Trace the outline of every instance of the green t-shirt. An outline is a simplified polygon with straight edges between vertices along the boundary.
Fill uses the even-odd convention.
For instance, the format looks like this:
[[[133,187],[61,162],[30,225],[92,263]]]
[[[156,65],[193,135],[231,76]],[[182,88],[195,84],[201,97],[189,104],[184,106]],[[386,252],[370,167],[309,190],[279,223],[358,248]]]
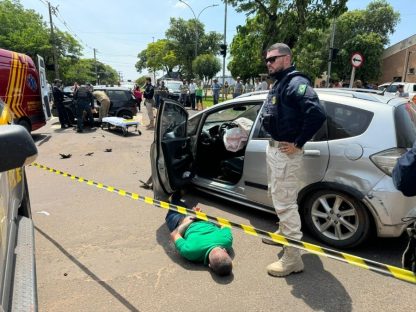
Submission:
[[[208,256],[211,250],[216,247],[220,247],[228,249],[231,248],[233,239],[231,231],[229,228],[220,228],[211,222],[203,221],[196,221],[191,223],[185,233],[183,238],[177,239],[175,243],[176,247],[181,255],[188,260],[196,262],[203,262],[206,266],[208,263]]]
[[[203,91],[202,87],[197,87],[196,90],[195,94],[197,95],[195,96],[203,96]]]

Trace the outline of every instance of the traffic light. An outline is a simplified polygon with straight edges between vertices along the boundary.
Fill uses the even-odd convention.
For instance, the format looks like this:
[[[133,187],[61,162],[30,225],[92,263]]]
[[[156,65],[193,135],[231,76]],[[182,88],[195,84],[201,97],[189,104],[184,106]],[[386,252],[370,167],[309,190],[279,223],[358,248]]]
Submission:
[[[227,47],[227,45],[225,44],[221,44],[220,47],[220,54],[224,56],[225,58],[227,51],[226,53]]]
[[[339,51],[339,49],[337,48],[331,48],[331,55],[330,60],[333,61],[335,60]]]

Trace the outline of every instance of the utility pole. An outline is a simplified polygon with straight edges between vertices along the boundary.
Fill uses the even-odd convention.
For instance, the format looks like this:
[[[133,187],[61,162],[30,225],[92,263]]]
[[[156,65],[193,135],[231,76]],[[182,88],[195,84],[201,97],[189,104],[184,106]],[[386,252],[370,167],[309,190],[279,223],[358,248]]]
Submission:
[[[222,84],[223,90],[222,94],[222,98],[223,102],[224,100],[225,94],[224,96],[225,91],[224,87],[225,81],[225,67],[226,53],[226,49],[225,47],[225,52],[223,56],[223,71]],[[227,21],[227,0],[224,1],[225,5],[224,22],[224,44],[226,48],[227,42],[226,44],[226,39]]]
[[[50,2],[48,2],[49,15],[50,21],[51,37],[53,53],[54,65],[55,78],[58,79],[59,79],[59,73],[57,55],[56,46],[56,42],[54,32],[52,17],[52,11],[56,12],[55,11],[56,8],[51,6]]]
[[[119,86],[121,84],[122,78],[122,72],[120,71],[118,72],[119,78]]]
[[[100,84],[98,82],[98,74],[97,65],[96,54],[96,50],[97,49],[93,48],[94,55],[95,71],[96,81],[96,85]]]
[[[336,26],[335,19],[334,17],[332,24],[332,29],[330,45],[328,63],[328,71],[326,81],[326,87],[329,87],[329,83],[331,75],[332,62],[334,45],[335,30]]]

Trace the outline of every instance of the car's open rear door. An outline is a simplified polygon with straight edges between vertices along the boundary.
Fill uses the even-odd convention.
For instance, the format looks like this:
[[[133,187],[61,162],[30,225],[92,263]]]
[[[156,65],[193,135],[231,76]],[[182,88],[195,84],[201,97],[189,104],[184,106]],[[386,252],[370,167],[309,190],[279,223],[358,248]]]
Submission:
[[[192,177],[191,171],[192,161],[192,155],[190,145],[190,140],[187,134],[187,126],[188,114],[184,107],[178,103],[174,101],[165,100],[159,107],[155,130],[155,137],[151,149],[152,176],[153,180],[153,190],[156,198],[167,194],[171,194],[181,189],[189,182]]]

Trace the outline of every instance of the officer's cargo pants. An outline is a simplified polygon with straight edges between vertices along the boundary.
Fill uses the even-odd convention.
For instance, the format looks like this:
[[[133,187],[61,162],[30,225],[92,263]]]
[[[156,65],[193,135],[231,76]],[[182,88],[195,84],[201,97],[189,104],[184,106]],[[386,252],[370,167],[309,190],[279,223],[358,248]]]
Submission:
[[[302,152],[289,155],[283,153],[279,151],[278,147],[268,145],[266,151],[267,164],[268,184],[269,195],[271,195],[275,210],[279,219],[279,226],[278,233],[293,238],[298,239],[302,239],[301,222],[297,202],[297,197],[300,186],[300,170],[302,162]]]
[[[155,103],[153,99],[145,99],[145,105],[147,112],[149,120],[149,126],[153,127],[154,125],[154,117],[153,108]]]

